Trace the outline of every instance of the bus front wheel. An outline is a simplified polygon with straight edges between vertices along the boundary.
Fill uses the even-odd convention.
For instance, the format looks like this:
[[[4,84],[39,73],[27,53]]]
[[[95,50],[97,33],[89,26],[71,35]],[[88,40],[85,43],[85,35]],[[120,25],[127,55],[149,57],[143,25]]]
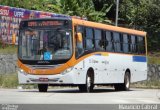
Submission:
[[[93,79],[93,75],[89,74],[87,74],[86,80],[86,84],[83,84],[78,86],[80,91],[83,92],[88,92],[88,93],[93,91],[94,85]]]
[[[48,84],[38,84],[38,88],[39,92],[47,92],[48,88]]]
[[[86,88],[86,92],[88,92],[88,93],[93,91],[94,86],[93,82],[93,78],[91,74],[88,74],[86,78],[86,86],[85,84]]]

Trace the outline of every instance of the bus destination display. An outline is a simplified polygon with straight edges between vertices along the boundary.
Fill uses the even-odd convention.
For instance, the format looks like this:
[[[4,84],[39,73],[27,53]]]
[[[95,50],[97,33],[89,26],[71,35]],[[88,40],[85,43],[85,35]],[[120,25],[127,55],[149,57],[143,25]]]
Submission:
[[[27,27],[45,27],[56,26],[60,26],[64,24],[63,21],[30,21],[27,23]]]

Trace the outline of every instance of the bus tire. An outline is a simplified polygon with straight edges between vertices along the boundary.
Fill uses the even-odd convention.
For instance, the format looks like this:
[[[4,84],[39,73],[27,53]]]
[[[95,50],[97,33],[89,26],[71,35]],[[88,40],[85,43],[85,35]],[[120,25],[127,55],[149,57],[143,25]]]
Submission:
[[[130,87],[130,73],[127,71],[126,71],[124,79],[124,83],[122,85],[123,90],[125,91],[129,91]]]
[[[92,73],[88,72],[86,78],[86,84],[84,84],[78,85],[79,89],[81,92],[85,92],[89,93],[93,91],[94,85],[94,75],[93,77]]]
[[[130,74],[127,70],[124,77],[124,83],[120,84],[115,84],[114,87],[116,91],[128,91],[130,88]]]
[[[122,91],[122,84],[115,84],[114,87],[116,91]]]
[[[86,85],[85,83],[86,88],[86,92],[89,93],[93,91],[94,86],[93,82],[93,78],[91,74],[87,74],[86,81]]]
[[[85,86],[85,84],[80,84],[82,85],[78,85],[79,91],[81,92],[85,92],[86,91]]]
[[[48,88],[48,84],[38,84],[38,88],[39,92],[47,92]]]

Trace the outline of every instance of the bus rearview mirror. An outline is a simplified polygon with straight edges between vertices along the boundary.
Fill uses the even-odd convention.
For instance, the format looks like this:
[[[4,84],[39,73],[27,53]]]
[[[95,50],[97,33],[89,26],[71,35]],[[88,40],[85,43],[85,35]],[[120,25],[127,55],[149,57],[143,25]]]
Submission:
[[[77,33],[77,34],[76,38],[77,36],[77,42],[81,43],[82,41],[82,33]]]

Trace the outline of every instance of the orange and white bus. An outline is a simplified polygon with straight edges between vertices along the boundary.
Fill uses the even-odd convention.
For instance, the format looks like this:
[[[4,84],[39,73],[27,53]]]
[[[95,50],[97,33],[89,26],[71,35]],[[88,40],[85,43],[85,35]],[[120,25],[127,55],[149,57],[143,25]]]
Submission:
[[[130,29],[112,26],[109,25],[82,20],[69,17],[64,18],[58,17],[54,18],[50,18],[36,19],[25,20],[21,21],[20,26],[20,34],[18,44],[18,63],[19,69],[18,73],[19,83],[22,84],[38,84],[39,92],[47,92],[48,86],[51,85],[74,85],[78,86],[80,91],[89,92],[93,91],[94,85],[113,85],[116,90],[129,90],[131,82],[135,82],[147,79],[147,53],[146,32],[139,31]]]

